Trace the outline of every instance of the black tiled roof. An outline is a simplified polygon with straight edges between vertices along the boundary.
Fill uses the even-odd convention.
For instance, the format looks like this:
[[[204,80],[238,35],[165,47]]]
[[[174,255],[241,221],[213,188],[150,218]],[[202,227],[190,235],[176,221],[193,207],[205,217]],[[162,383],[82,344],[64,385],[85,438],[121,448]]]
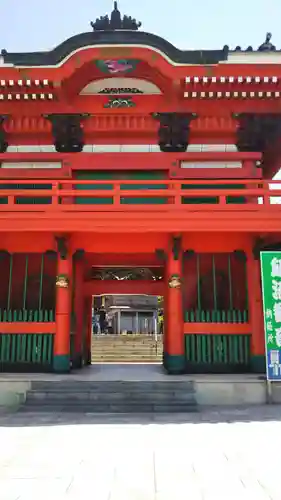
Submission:
[[[40,66],[55,65],[59,63],[74,51],[83,47],[99,45],[145,45],[158,50],[163,53],[175,63],[190,64],[200,64],[205,65],[212,64],[216,64],[220,61],[227,60],[228,54],[228,47],[226,46],[221,50],[180,50],[164,39],[156,35],[144,32],[136,31],[108,31],[88,32],[76,35],[70,38],[50,51],[19,53],[9,53],[3,49],[2,54],[5,63],[9,63],[18,66]]]

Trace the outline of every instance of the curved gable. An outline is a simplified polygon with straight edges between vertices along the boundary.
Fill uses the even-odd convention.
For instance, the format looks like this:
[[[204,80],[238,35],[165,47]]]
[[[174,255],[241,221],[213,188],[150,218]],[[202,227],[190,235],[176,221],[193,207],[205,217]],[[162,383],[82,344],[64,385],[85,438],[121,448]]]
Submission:
[[[147,48],[161,54],[174,65],[197,64],[216,64],[220,61],[227,61],[228,50],[202,50],[188,51],[180,50],[164,39],[156,35],[144,32],[132,31],[103,31],[99,32],[88,32],[77,35],[70,38],[50,51],[26,53],[11,53],[3,52],[4,64],[12,64],[16,66],[36,67],[49,66],[60,66],[68,59],[77,52],[85,48],[111,46],[131,46]]]

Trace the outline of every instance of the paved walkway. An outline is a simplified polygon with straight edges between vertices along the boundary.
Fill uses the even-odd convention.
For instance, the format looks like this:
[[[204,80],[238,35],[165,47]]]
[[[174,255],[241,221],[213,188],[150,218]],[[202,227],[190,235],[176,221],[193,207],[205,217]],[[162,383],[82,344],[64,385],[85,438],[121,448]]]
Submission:
[[[178,375],[168,376],[161,363],[156,363],[118,363],[102,363],[100,364],[94,364],[81,370],[73,371],[70,374],[62,375],[51,373],[25,373],[21,374],[5,373],[0,373],[0,381],[15,380],[26,381],[33,380],[52,380],[107,381],[165,381],[205,379],[206,380],[227,380],[234,381],[257,380],[263,377],[254,374],[228,375]]]
[[[0,500],[77,500],[83,498],[93,498],[97,500],[169,500],[173,499],[208,500],[281,500],[280,475],[281,425],[281,406],[265,406],[248,409],[225,409],[207,410],[195,415],[120,416],[74,415],[31,415],[25,414],[1,415],[0,420]]]

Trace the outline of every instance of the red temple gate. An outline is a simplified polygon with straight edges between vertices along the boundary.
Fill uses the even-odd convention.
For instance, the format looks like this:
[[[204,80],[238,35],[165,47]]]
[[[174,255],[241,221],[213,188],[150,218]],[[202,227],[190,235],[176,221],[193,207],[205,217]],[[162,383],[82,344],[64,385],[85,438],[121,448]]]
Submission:
[[[120,27],[104,25],[102,18],[92,25],[95,32],[78,35],[49,52],[29,54],[3,54],[1,66],[0,167],[0,227],[1,235],[0,268],[2,283],[0,290],[0,370],[50,370],[65,372],[90,362],[91,320],[91,295],[98,293],[144,293],[164,296],[165,324],[163,365],[169,373],[194,372],[264,372],[264,346],[259,261],[260,250],[280,247],[281,191],[273,177],[280,168],[280,108],[281,84],[280,55],[268,41],[257,50],[180,51],[159,37],[140,32],[134,20],[125,18],[126,30],[119,14]],[[93,282],[88,276],[94,266],[106,267],[111,265],[159,267],[164,270],[162,280],[130,283]]]

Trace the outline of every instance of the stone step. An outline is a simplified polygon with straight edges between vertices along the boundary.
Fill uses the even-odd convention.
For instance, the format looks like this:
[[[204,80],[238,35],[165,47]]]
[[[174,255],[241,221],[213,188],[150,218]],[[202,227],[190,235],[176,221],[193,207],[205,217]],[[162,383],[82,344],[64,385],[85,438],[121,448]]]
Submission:
[[[92,360],[105,359],[109,358],[114,360],[117,363],[122,363],[124,359],[125,360],[130,361],[136,361],[139,359],[143,361],[146,359],[151,361],[154,360],[160,362],[162,361],[163,355],[141,354],[134,355],[128,354],[112,354],[102,353],[100,354],[92,354],[91,358]]]
[[[123,362],[126,361],[162,361],[163,350],[156,351],[156,349],[145,348],[141,349],[132,349],[127,347],[125,348],[115,347],[117,348],[112,348],[92,349],[92,354],[91,358],[93,362],[102,360],[107,361]]]
[[[107,334],[103,335],[93,335],[92,340],[95,341],[101,341],[105,339],[107,340],[126,341],[148,341],[152,340],[155,341],[155,335],[148,335],[144,334],[134,335],[127,334],[129,335],[110,335]],[[161,335],[156,338],[158,339],[156,340],[160,342],[162,339]]]
[[[124,348],[131,349],[156,349],[156,347],[156,345],[152,343],[150,344],[145,344],[141,343],[137,344],[133,344],[123,343],[125,344],[117,343],[96,343],[92,344],[92,349],[100,349],[107,348],[105,349],[115,348],[126,349]],[[158,348],[162,349],[163,348],[162,343],[160,346],[160,343],[157,347]]]
[[[147,359],[149,360],[153,360],[153,359],[161,361],[162,359],[162,354],[157,356],[155,353],[155,355],[151,354],[133,354],[135,355],[127,354],[110,354],[104,353],[106,354],[92,354],[91,358],[92,360],[107,359],[113,359],[114,361],[118,361],[119,359],[120,363],[123,359],[129,360],[127,361],[133,360],[131,361],[135,360],[137,361],[139,359],[143,360]]]
[[[119,358],[113,357],[101,357],[99,358],[92,358],[91,360],[92,364],[104,364],[102,363],[114,364],[122,362],[124,364],[131,364],[133,363],[138,364],[142,363],[153,364],[157,363],[161,364],[162,358],[146,358],[148,357],[143,358],[139,357],[133,358],[117,357]]]
[[[88,400],[93,402],[102,401],[126,401],[134,403],[141,401],[144,402],[166,401],[167,403],[178,402],[193,402],[194,397],[194,393],[174,392],[166,392],[136,393],[129,392],[119,393],[108,393],[74,392],[64,393],[52,391],[30,391],[27,396],[27,401],[40,402],[45,401],[43,402],[76,401],[79,405],[79,402]]]
[[[155,347],[157,346],[150,344],[152,345],[145,345],[141,344],[133,345],[123,344],[125,345],[117,344],[94,344],[96,345],[92,345],[92,351],[97,351],[106,350],[106,351],[118,349],[119,350],[128,351],[132,351],[136,350],[141,351],[146,350],[144,351],[153,350],[163,350],[163,345]]]
[[[112,354],[117,353],[118,355],[123,354],[130,355],[137,354],[157,354],[157,352],[163,352],[163,350],[156,351],[156,349],[129,349],[112,348],[108,349],[92,349],[92,353],[95,354],[111,353]]]
[[[61,412],[74,413],[101,413],[126,414],[131,413],[131,414],[154,413],[191,413],[198,411],[197,405],[186,404],[182,405],[176,404],[171,405],[165,404],[151,404],[147,405],[143,404],[136,405],[126,404],[116,404],[118,405],[110,404],[82,405],[75,405],[71,404],[65,405],[57,404],[59,405],[47,405],[43,404],[34,406],[29,404],[27,404],[21,407],[21,411],[32,413],[57,413]]]
[[[188,412],[196,410],[196,404],[194,386],[191,380],[137,381],[105,381],[97,382],[91,381],[54,380],[50,381],[32,381],[31,391],[28,391],[24,411],[39,412],[61,412],[66,411],[80,413],[128,413],[169,412]]]
[[[125,344],[130,345],[134,344],[139,345],[147,345],[156,344],[156,342],[154,338],[149,339],[144,339],[142,338],[138,340],[134,339],[131,339],[127,337],[118,339],[118,336],[116,339],[108,338],[107,336],[103,336],[99,338],[95,338],[92,340],[92,344],[111,344],[121,345]],[[162,342],[158,340],[157,344],[162,344]]]
[[[114,348],[110,347],[112,348],[93,349],[91,350],[92,354],[99,353],[118,353],[118,355],[122,354],[149,354],[153,353],[154,354],[159,353],[163,353],[163,349],[147,348],[143,348],[141,349],[137,348],[133,348],[127,349],[129,348],[116,347]]]
[[[106,349],[108,348],[96,349],[92,349],[92,353],[118,353],[119,355],[123,353],[126,354],[148,354],[152,353],[155,354],[158,352],[162,353],[164,349],[160,349],[156,350],[155,348],[149,349],[146,348],[142,349],[133,349],[123,348],[125,349],[118,347],[114,348],[112,348]]]
[[[152,348],[156,349],[156,344],[151,343],[147,344],[143,343],[122,343],[124,344],[118,343],[112,343],[100,342],[98,343],[93,343],[92,346],[93,349],[98,349],[107,348],[105,349],[113,348],[117,347],[115,348],[126,349],[124,348],[130,349],[134,349],[132,348],[139,349],[152,349]],[[157,348],[163,348],[162,344],[158,344],[160,345],[157,345]]]
[[[115,380],[109,381],[67,380],[58,380],[54,379],[46,381],[32,381],[32,390],[59,391],[63,392],[66,391],[81,392],[79,391],[91,392],[95,391],[100,392],[120,392],[129,391],[136,392],[175,391],[194,391],[194,385],[192,380],[174,380],[173,377],[167,378],[167,380],[155,381],[144,380],[140,381],[136,380],[129,380],[121,381]]]
[[[166,390],[170,391],[177,390],[193,390],[194,385],[192,380],[183,380],[179,379],[175,380],[171,377],[166,380],[153,381],[147,380],[119,380],[101,380],[97,381],[91,380],[68,380],[64,379],[40,380],[36,380],[32,381],[32,390],[60,390],[58,391],[71,390],[100,391],[102,392],[107,391],[109,392],[118,391],[117,389],[125,390],[142,391],[153,391],[157,390],[161,391]]]

